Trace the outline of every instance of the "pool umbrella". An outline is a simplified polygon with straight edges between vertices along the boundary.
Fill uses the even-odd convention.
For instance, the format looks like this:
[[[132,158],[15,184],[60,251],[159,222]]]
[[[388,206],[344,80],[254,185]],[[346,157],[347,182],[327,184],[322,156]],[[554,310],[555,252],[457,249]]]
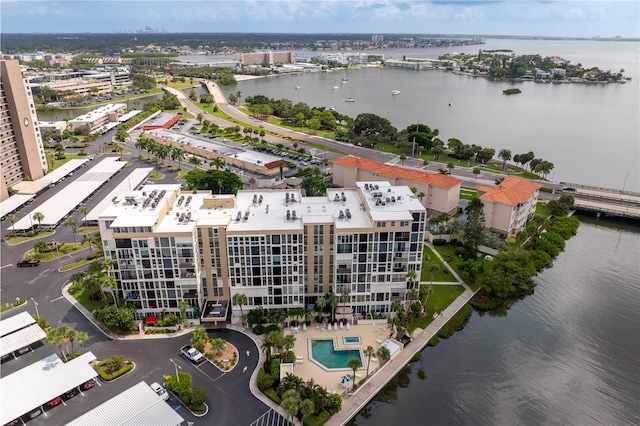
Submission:
[[[348,375],[345,375],[341,377],[340,382],[341,386],[346,387],[348,383],[351,379]]]

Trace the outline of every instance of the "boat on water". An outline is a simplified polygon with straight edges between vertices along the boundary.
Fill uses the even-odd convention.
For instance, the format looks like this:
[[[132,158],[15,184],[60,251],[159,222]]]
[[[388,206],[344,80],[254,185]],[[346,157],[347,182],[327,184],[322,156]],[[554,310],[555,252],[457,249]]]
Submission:
[[[355,102],[355,99],[352,97],[350,97],[344,100],[346,102]]]
[[[301,86],[300,85],[296,85],[295,88],[297,90],[301,88]]]
[[[339,88],[339,86],[333,86],[332,90],[338,90]]]
[[[336,110],[333,106],[328,109],[328,110],[332,112],[335,112]]]
[[[348,83],[349,80],[348,77],[343,77],[341,81],[342,84],[344,84]]]
[[[400,91],[398,90],[394,90],[390,93],[395,96],[395,95],[399,95],[400,93]]]

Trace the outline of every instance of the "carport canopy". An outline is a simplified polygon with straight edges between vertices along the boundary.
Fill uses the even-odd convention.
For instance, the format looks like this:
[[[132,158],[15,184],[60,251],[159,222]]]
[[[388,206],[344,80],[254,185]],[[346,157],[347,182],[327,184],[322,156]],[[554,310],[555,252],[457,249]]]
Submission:
[[[6,424],[86,382],[98,376],[90,364],[97,359],[92,352],[88,352],[66,363],[64,363],[56,354],[49,356],[14,373],[0,379],[0,424]]]
[[[105,425],[114,426],[138,426],[142,425],[165,426],[180,426],[184,420],[176,411],[152,390],[146,382],[142,381],[67,424],[69,426]]]

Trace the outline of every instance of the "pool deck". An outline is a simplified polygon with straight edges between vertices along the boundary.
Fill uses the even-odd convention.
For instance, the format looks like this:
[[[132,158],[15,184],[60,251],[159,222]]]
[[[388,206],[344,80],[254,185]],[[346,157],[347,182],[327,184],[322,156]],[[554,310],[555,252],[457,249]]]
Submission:
[[[335,349],[364,349],[368,346],[372,346],[376,351],[385,340],[389,338],[390,330],[386,320],[381,320],[375,324],[359,325],[350,326],[350,331],[346,327],[329,330],[322,330],[321,326],[311,325],[305,332],[301,328],[298,332],[294,333],[287,329],[286,334],[294,334],[296,338],[293,350],[297,356],[301,357],[294,365],[294,373],[305,381],[313,378],[315,383],[323,387],[328,391],[342,394],[353,385],[350,381],[348,389],[340,385],[341,376],[354,374],[351,369],[327,370],[310,360],[309,339],[335,339]],[[363,360],[363,367],[358,370],[356,374],[357,382],[366,376],[367,356]],[[356,344],[345,344],[342,337],[353,337],[358,336],[362,342]],[[369,371],[370,375],[380,364],[372,359]]]

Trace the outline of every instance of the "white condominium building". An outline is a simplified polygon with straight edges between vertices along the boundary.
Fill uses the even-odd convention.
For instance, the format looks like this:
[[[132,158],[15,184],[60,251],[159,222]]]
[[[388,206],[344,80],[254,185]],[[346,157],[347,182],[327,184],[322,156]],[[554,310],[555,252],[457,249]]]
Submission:
[[[191,306],[188,316],[206,323],[225,323],[230,299],[237,293],[248,296],[244,312],[259,306],[267,308],[291,308],[312,305],[317,298],[329,293],[350,295],[349,307],[356,313],[388,313],[393,300],[404,300],[407,285],[407,271],[414,270],[420,275],[426,215],[423,205],[407,186],[392,186],[387,182],[380,181],[371,183],[359,182],[352,188],[328,189],[325,196],[302,198],[300,190],[240,190],[237,195],[214,195],[207,191],[180,191],[179,185],[148,185],[136,191],[127,191],[113,201],[100,216],[99,223],[106,257],[114,260],[113,274],[118,283],[118,294],[138,307],[137,318],[141,319],[165,311],[179,313],[179,302],[185,299]],[[233,305],[233,316],[240,316],[240,308]]]

